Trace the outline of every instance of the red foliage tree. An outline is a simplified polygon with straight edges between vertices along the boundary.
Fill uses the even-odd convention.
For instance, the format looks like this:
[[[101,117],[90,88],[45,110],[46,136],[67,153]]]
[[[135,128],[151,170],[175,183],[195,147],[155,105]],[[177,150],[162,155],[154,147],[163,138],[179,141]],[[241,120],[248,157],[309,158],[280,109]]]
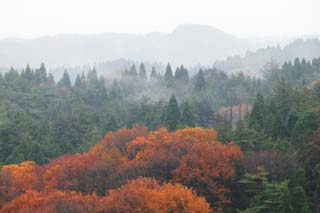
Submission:
[[[80,193],[76,192],[70,192],[54,190],[49,193],[43,193],[31,190],[28,190],[26,193],[18,197],[7,204],[0,210],[0,213],[14,212],[32,213],[47,213],[70,212],[85,213],[98,212],[98,208],[99,200],[98,196],[94,194],[90,195],[84,195]]]
[[[161,186],[154,179],[140,178],[130,181],[125,185],[118,189],[109,191],[107,196],[101,200],[100,210],[111,212],[183,212],[210,212],[210,207],[204,198],[198,196],[191,190],[179,184],[175,184],[167,183]]]
[[[15,164],[8,165],[3,167],[0,172],[0,206],[7,202],[29,190],[39,190],[42,188],[41,173],[42,169],[38,166],[32,161],[27,161],[17,165]]]
[[[194,143],[188,154],[183,157],[178,168],[173,172],[175,180],[193,188],[200,194],[205,196],[214,204],[217,209],[230,202],[230,199],[226,196],[230,191],[227,184],[235,175],[235,171],[233,163],[241,159],[242,155],[240,148],[232,144],[226,145],[214,142],[215,143]]]

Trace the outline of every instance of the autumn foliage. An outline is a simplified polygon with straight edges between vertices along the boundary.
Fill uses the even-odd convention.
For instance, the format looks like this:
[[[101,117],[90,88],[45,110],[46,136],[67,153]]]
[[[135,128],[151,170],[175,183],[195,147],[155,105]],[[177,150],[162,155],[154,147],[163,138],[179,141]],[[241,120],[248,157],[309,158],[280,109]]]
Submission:
[[[39,166],[30,161],[15,165],[4,166],[0,172],[0,203],[2,212],[60,212],[61,208],[71,210],[68,212],[97,212],[101,211],[116,212],[201,212],[219,211],[230,202],[229,191],[230,193],[229,183],[233,181],[235,174],[235,163],[242,159],[240,148],[233,144],[222,144],[216,141],[217,133],[214,129],[190,128],[169,132],[164,128],[150,132],[144,127],[137,126],[131,129],[123,129],[106,134],[102,140],[87,152],[80,154],[64,155],[43,166]]]

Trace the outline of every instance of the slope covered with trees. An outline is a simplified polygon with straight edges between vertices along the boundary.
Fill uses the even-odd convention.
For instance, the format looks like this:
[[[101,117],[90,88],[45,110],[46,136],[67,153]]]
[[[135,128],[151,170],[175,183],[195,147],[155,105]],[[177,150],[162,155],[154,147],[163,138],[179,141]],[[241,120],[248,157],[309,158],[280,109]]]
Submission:
[[[320,59],[296,59],[281,66],[275,63],[266,64],[263,78],[252,78],[241,73],[229,75],[218,69],[204,69],[192,76],[183,65],[173,70],[169,63],[163,73],[155,69],[149,70],[143,65],[129,67],[118,80],[110,81],[98,76],[95,69],[77,76],[74,84],[66,70],[57,84],[51,74],[47,73],[44,64],[34,70],[28,66],[21,72],[12,69],[0,77],[0,161],[2,165],[0,176],[1,207],[3,212],[13,211],[30,212],[57,211],[62,208],[78,212],[106,211],[115,212],[119,209],[123,211],[168,211],[233,212],[237,211],[250,212],[315,212],[319,210],[320,145],[319,114],[320,97],[319,88]],[[94,145],[100,138],[104,138],[98,144]]]

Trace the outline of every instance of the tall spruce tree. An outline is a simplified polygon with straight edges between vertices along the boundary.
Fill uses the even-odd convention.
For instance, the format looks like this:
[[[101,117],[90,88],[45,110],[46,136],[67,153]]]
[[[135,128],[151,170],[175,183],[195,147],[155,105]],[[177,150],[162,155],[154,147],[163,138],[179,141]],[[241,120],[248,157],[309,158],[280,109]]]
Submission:
[[[166,68],[166,71],[164,77],[164,79],[167,84],[168,85],[172,85],[174,79],[173,77],[173,73],[170,65],[169,62]]]
[[[202,70],[203,69],[200,69],[196,77],[195,82],[195,90],[199,92],[201,92],[205,90],[206,88],[206,82],[204,74]]]
[[[193,127],[195,126],[194,117],[190,106],[188,102],[184,104],[182,114],[182,124],[185,126]]]
[[[154,66],[153,68],[152,66],[152,69],[150,77],[152,79],[157,79],[158,76],[156,71]]]
[[[253,128],[262,129],[266,126],[265,123],[266,119],[265,121],[266,112],[267,112],[265,104],[263,95],[259,93],[258,93],[256,97],[256,99],[251,111],[251,113],[249,117],[249,127]]]
[[[176,99],[174,95],[172,95],[169,101],[166,113],[166,123],[169,130],[169,131],[173,131],[177,129],[179,125],[180,121],[180,110]]]
[[[143,80],[146,80],[147,79],[147,75],[145,67],[143,63],[143,61],[140,65],[139,72],[139,78]]]
[[[62,87],[70,89],[71,87],[71,82],[68,72],[65,70],[62,77],[59,82],[58,85],[60,87]]]

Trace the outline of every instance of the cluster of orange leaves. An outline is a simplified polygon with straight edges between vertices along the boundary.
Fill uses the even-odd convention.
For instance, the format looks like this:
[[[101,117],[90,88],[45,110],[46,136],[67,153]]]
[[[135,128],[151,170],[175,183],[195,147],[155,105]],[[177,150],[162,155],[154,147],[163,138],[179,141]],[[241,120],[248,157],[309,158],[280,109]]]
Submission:
[[[200,212],[221,211],[222,207],[230,202],[228,195],[230,191],[228,185],[235,175],[234,164],[242,159],[242,154],[240,148],[233,144],[222,144],[216,141],[217,134],[214,129],[190,128],[169,132],[164,128],[151,132],[143,127],[137,126],[131,129],[121,129],[114,133],[110,132],[96,145],[87,152],[80,154],[65,155],[51,161],[47,165],[40,166],[30,161],[24,162],[18,165],[8,165],[3,167],[0,172],[0,212],[61,212],[60,209],[66,209],[70,212],[98,212],[102,211],[113,212]],[[211,211],[209,205],[207,201],[211,202]]]

